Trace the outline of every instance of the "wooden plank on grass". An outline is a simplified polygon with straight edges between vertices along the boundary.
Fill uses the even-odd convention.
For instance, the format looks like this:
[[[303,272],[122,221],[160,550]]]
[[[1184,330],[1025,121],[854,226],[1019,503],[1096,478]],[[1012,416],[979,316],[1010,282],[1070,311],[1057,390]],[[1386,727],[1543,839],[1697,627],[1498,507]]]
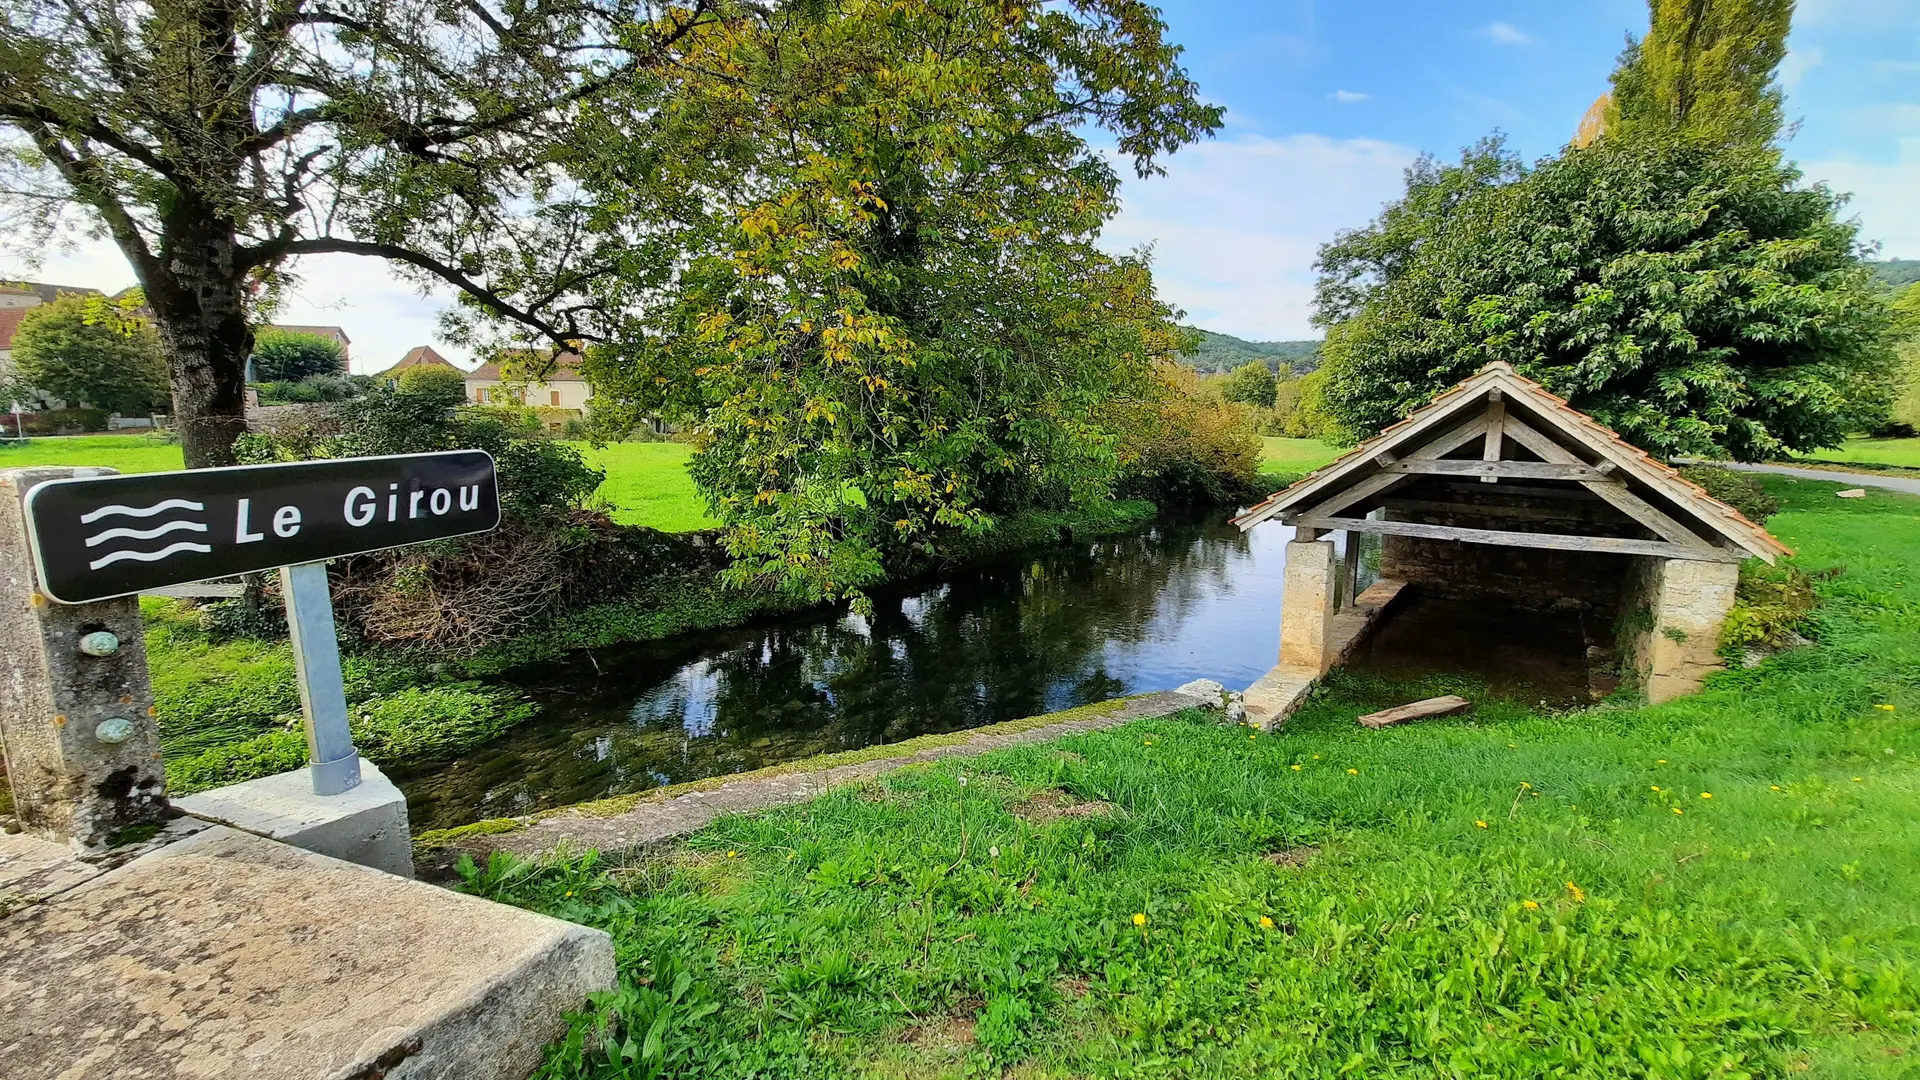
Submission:
[[[1467,711],[1473,707],[1468,699],[1455,695],[1447,695],[1423,700],[1361,716],[1357,720],[1362,725],[1373,729],[1377,729],[1426,717],[1452,715]]]

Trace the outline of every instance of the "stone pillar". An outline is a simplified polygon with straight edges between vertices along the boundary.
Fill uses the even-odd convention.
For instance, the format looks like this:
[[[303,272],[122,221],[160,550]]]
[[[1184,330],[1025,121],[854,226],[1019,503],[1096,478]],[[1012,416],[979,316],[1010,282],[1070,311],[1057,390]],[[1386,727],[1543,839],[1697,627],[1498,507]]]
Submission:
[[[1332,541],[1296,541],[1287,544],[1284,576],[1279,663],[1283,666],[1307,667],[1319,672],[1325,671],[1333,620],[1338,599],[1338,574],[1342,565]]]
[[[34,485],[49,480],[112,474],[111,469],[43,467],[0,471],[0,736],[17,816],[27,829],[91,854],[115,845],[127,829],[159,823],[172,815],[164,794],[164,778],[137,597],[129,597],[81,605],[55,604],[37,589],[22,500]]]
[[[1636,656],[1649,702],[1658,703],[1699,691],[1705,677],[1725,667],[1718,653],[1722,624],[1734,603],[1738,576],[1738,564],[1677,559],[1659,559],[1650,567],[1648,605],[1652,620]]]

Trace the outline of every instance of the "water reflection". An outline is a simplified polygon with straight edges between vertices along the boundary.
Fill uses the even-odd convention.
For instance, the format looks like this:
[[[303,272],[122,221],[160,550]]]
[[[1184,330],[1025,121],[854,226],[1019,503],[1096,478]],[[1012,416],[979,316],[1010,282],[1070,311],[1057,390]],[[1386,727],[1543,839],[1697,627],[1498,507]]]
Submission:
[[[1282,562],[1290,528],[1268,523],[1243,536],[1219,515],[1207,521],[1162,523],[1141,534],[1086,543],[962,573],[943,583],[877,593],[872,618],[828,613],[656,644],[605,650],[523,674],[521,684],[543,713],[497,742],[457,760],[398,774],[416,829],[441,827],[755,768],[814,754],[966,728],[1172,686],[1203,676],[1242,688],[1265,671],[1276,656]]]

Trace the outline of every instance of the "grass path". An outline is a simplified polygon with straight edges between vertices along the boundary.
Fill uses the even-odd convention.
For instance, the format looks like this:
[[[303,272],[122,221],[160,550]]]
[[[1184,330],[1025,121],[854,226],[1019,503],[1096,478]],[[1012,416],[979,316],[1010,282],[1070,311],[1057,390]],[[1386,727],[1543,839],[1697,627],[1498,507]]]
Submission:
[[[1770,524],[1810,570],[1844,569],[1822,582],[1815,643],[1665,706],[1538,714],[1451,679],[1392,685],[1342,677],[1275,737],[1186,715],[901,772],[788,809],[722,820],[683,844],[619,866],[589,856],[542,867],[501,863],[473,870],[470,888],[612,931],[624,982],[554,1050],[544,1076],[1153,1077],[1908,1076],[1920,1043],[1920,768],[1920,499],[1879,493],[1852,502],[1833,499],[1834,484],[1768,480],[1788,505]],[[1475,714],[1371,733],[1352,723],[1362,710],[1444,690],[1479,698]],[[606,1023],[615,1062],[584,1049],[596,1023]]]

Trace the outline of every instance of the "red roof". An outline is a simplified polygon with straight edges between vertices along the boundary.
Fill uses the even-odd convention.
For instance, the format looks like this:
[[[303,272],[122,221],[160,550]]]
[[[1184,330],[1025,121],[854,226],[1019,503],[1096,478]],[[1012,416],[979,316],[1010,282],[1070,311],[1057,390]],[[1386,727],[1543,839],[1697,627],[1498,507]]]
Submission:
[[[398,363],[381,372],[377,376],[391,376],[409,368],[420,367],[445,367],[456,371],[460,370],[429,346],[416,346],[409,350]]]
[[[531,382],[553,383],[585,381],[578,368],[581,358],[574,352],[564,352],[555,359],[553,368],[544,379],[526,379]],[[523,356],[511,355],[505,358],[510,370],[503,377],[500,360],[487,362],[468,374],[468,379],[512,382],[525,377],[522,373],[522,365],[516,362]]]

